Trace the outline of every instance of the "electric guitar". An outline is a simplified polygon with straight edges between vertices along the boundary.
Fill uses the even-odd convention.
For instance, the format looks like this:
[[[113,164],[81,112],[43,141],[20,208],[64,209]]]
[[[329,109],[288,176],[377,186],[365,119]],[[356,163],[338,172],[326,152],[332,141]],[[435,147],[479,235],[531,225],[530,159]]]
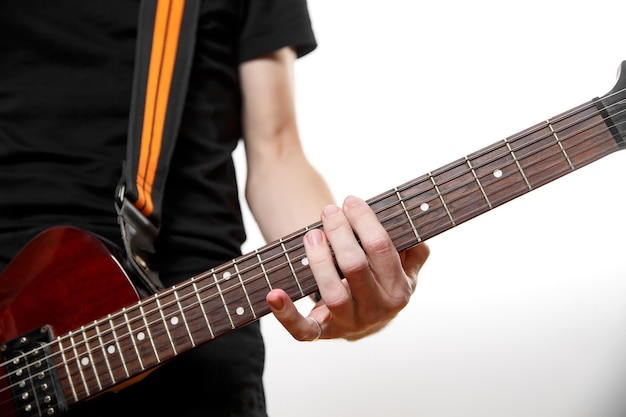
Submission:
[[[259,319],[270,312],[264,297],[274,288],[283,288],[295,302],[317,290],[302,243],[302,237],[309,229],[322,227],[317,223],[150,296],[140,297],[119,260],[100,239],[84,231],[67,227],[51,228],[36,237],[20,251],[0,276],[0,417],[45,416],[60,415],[73,405],[111,389],[117,389],[181,353]],[[398,249],[402,251],[578,169],[626,147],[626,64],[624,60],[616,86],[608,93],[385,192],[368,200]]]

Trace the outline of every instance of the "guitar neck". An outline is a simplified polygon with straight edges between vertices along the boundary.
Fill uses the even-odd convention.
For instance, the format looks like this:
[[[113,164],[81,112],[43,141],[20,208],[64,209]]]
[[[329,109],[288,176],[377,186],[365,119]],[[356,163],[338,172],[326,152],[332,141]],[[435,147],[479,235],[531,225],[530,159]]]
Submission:
[[[281,239],[156,294],[69,334],[58,337],[54,349],[61,353],[64,365],[58,369],[70,402],[83,399],[152,368],[185,351],[256,320],[270,312],[264,297],[274,288],[284,289],[294,301],[315,292],[317,287],[308,263],[301,238],[307,231],[322,225],[318,222]],[[374,197],[368,201],[399,250],[404,250],[602,158],[624,147],[626,116],[622,87],[617,87],[602,99],[593,100]]]
[[[531,127],[521,132],[466,156],[389,191],[369,201],[395,242],[397,248],[401,250],[428,239],[602,158],[624,147],[624,136],[618,131],[599,100],[594,100]]]

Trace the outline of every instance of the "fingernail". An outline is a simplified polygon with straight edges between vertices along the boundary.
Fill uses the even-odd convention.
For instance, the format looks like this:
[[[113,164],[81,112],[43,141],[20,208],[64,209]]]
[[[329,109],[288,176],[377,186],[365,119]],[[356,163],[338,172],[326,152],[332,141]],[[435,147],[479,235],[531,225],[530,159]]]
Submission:
[[[361,200],[358,198],[354,196],[349,196],[345,198],[344,204],[349,207],[353,207],[359,204]]]
[[[309,244],[313,246],[316,246],[322,243],[324,238],[323,233],[321,230],[316,229],[312,230],[311,230],[307,233],[306,238]]]
[[[280,297],[270,298],[268,296],[267,302],[269,303],[273,310],[278,311],[282,310],[284,308],[284,304],[281,298]]]
[[[323,215],[326,217],[331,217],[338,213],[339,209],[337,206],[333,205],[327,205],[323,210]]]

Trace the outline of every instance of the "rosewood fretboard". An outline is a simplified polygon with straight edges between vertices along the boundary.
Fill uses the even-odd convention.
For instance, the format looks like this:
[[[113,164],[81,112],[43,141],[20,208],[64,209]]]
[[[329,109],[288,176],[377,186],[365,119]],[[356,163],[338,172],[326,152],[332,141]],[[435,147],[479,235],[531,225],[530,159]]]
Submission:
[[[314,292],[317,288],[309,267],[301,239],[309,229],[322,227],[317,223],[170,288],[56,339],[53,344],[53,354],[60,358],[59,372],[69,402],[78,401],[121,382],[196,346],[256,320],[270,312],[264,298],[272,288],[282,288],[295,300]],[[399,186],[368,200],[399,250],[404,250],[593,162],[624,147],[626,115],[624,81],[620,80],[613,91],[602,98],[591,101]]]

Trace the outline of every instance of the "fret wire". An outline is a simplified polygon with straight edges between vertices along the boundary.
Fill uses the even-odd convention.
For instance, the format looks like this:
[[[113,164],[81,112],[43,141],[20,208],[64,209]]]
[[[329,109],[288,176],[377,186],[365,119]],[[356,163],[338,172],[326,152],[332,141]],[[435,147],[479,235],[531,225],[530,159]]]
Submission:
[[[484,189],[482,184],[473,167],[470,160],[469,160],[467,156],[466,155],[465,159],[473,175],[473,176],[477,183],[481,192],[487,203],[490,209],[494,208],[493,207]]]
[[[107,368],[109,372],[110,377],[113,384],[114,386],[116,383],[116,379],[113,373],[111,365],[109,361],[107,352],[105,348],[105,345],[100,328],[97,321],[94,321],[94,326],[98,338],[98,342],[100,346],[102,353],[106,363]]]
[[[131,376],[130,375],[129,371],[126,364],[126,360],[123,355],[123,351],[120,344],[120,339],[117,334],[117,332],[115,328],[115,324],[113,320],[113,316],[110,314],[108,315],[109,325],[110,325],[113,336],[113,340],[114,340],[117,347],[118,354],[120,357],[121,362],[127,377]]]
[[[195,277],[192,277],[190,281],[192,283],[195,295],[202,312],[202,314],[204,318],[212,338],[215,338],[212,327],[204,307],[204,303],[200,297],[200,293],[198,289],[198,287],[196,283]]]
[[[132,346],[135,351],[139,365],[142,370],[145,370],[145,368],[138,348],[136,342],[136,337],[130,325],[130,321],[129,321],[126,308],[122,308],[125,323],[128,330],[128,334],[127,335],[129,339],[131,342]]]
[[[57,338],[57,339],[65,370],[66,370],[67,378],[71,391],[75,401],[78,401],[78,396],[75,388],[75,384],[73,378],[73,374],[70,370],[69,363],[65,354],[65,350],[62,343],[62,337]]]
[[[228,312],[228,307],[223,294],[216,275],[214,274],[216,273],[212,273],[212,274],[214,278],[219,295],[220,296],[225,310],[231,325],[231,328],[234,330],[235,326],[229,311]]]
[[[86,336],[85,331],[85,326],[81,326],[81,330],[83,338],[83,342],[85,346],[86,353],[89,358],[90,363],[99,389],[100,391],[102,390],[102,386],[101,382],[99,378],[99,373],[96,367],[96,363],[92,354],[92,351],[89,345],[88,339]]]
[[[80,361],[80,357],[78,353],[74,339],[74,333],[70,331],[69,333],[69,337],[73,352],[74,356],[74,360],[76,364],[79,375],[83,385],[83,387],[88,397],[90,395],[90,391],[84,375]]]
[[[155,299],[158,306],[158,311],[160,315],[162,323],[169,340],[171,346],[173,350],[174,355],[177,355],[177,350],[167,324],[167,320],[164,314],[163,309],[163,308],[160,301],[160,297],[156,296]]]
[[[176,285],[172,287],[176,302],[179,310],[182,317],[183,323],[189,337],[192,347],[195,347],[196,345],[189,327],[187,319],[184,312],[184,309],[181,304]]]
[[[288,265],[291,271],[295,281],[299,289],[300,293],[304,298],[304,294],[305,295],[298,278],[295,272],[294,268],[290,259],[282,238],[279,241],[284,253],[286,260],[287,258]]]
[[[273,288],[266,270],[265,265],[261,257],[258,249],[256,250],[255,251],[256,257],[260,266],[262,270],[263,275],[270,291],[274,289]]]
[[[111,385],[109,381],[114,381],[109,363],[108,362],[106,355],[102,347],[101,341],[97,338],[85,337],[86,349],[92,364],[92,368],[98,387],[98,391],[102,391],[106,387]],[[100,369],[104,366],[108,372],[104,372]],[[94,328],[93,331],[96,332],[98,328]],[[97,346],[92,347],[92,344],[97,344]],[[91,340],[91,343],[87,342]]]
[[[421,242],[421,238],[414,224],[409,212],[408,211],[404,201],[397,187],[395,189],[396,193],[395,193],[400,203],[404,213],[406,216],[408,220],[412,230],[416,238],[418,243]]]
[[[504,141],[508,150],[514,161],[514,162],[523,178],[529,190],[532,190],[533,188],[521,165],[514,152],[509,141],[505,138]]]
[[[161,363],[161,360],[154,342],[154,336],[152,333],[151,327],[148,323],[146,315],[142,303],[137,306],[139,307],[140,315],[144,324],[144,326],[146,330],[156,359],[158,363]]]
[[[557,133],[554,129],[552,124],[549,119],[545,122],[548,124],[550,130],[562,152],[564,155],[572,170],[576,170],[575,169],[574,165],[566,151]]]
[[[250,300],[249,296],[241,276],[237,263],[233,260],[233,267],[234,267],[243,291],[254,318],[256,320],[257,316],[255,311]]]
[[[429,176],[434,188],[436,191],[439,197],[453,226],[455,225],[455,221],[452,216],[444,199],[438,187],[432,174],[429,171],[428,176]]]

